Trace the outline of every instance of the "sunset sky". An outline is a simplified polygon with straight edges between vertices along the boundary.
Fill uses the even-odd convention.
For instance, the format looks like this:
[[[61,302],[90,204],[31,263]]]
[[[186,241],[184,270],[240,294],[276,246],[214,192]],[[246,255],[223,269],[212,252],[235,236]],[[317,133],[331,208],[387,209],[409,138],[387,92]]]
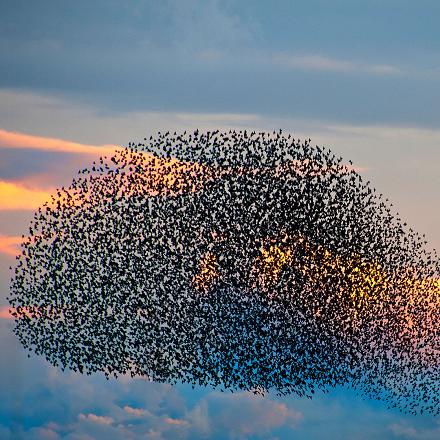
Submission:
[[[59,187],[69,184],[79,169],[117,148],[161,130],[226,129],[282,130],[299,138],[331,148],[334,153],[352,161],[363,177],[393,202],[395,211],[417,231],[425,234],[432,248],[440,249],[440,34],[438,30],[440,3],[436,0],[357,0],[257,1],[243,0],[85,1],[0,1],[0,353],[0,438],[47,439],[206,439],[440,439],[440,419],[429,416],[407,416],[374,401],[362,399],[352,391],[339,389],[311,400],[270,395],[263,398],[244,393],[228,394],[214,390],[157,384],[139,379],[106,380],[102,375],[82,376],[52,368],[43,358],[28,357],[11,332],[13,324],[7,310],[9,280],[22,234],[26,235],[32,214]]]

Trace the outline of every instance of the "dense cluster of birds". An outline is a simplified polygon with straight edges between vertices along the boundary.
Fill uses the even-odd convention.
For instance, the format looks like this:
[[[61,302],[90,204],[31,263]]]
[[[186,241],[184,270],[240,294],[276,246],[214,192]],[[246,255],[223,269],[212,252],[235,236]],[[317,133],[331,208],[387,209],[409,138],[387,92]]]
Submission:
[[[15,333],[26,348],[46,357],[53,365],[86,373],[101,371],[107,376],[126,374],[145,376],[154,381],[214,386],[224,390],[244,390],[309,396],[338,385],[354,386],[362,395],[372,396],[409,413],[440,413],[439,373],[440,359],[440,260],[424,239],[392,212],[391,204],[365,182],[353,166],[326,149],[281,133],[197,131],[189,133],[161,133],[140,143],[132,143],[79,172],[69,187],[62,188],[34,215],[12,278],[10,300],[16,318]]]

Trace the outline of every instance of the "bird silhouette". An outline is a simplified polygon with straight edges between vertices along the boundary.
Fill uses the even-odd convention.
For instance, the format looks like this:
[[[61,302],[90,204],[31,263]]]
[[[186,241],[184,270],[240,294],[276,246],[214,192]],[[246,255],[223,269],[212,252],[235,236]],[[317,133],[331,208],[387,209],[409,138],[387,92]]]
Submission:
[[[353,386],[363,395],[380,399],[407,412],[439,413],[440,293],[440,262],[437,254],[426,247],[426,240],[402,222],[382,196],[349,165],[326,149],[276,131],[269,133],[250,131],[195,131],[191,133],[166,132],[127,146],[81,170],[75,179],[35,213],[14,270],[9,300],[16,318],[15,333],[26,349],[44,356],[53,365],[87,374],[101,370],[107,377],[129,374],[167,383],[183,382],[226,389],[313,397],[316,393],[340,385]]]

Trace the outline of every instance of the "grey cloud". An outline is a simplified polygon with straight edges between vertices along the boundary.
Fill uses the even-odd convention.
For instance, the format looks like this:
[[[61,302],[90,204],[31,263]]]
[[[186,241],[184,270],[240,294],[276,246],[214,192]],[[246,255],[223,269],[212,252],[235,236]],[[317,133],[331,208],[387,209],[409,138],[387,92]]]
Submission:
[[[0,179],[7,180],[19,180],[31,176],[44,174],[45,185],[50,186],[58,186],[65,178],[67,169],[71,168],[72,174],[67,183],[70,183],[71,179],[76,171],[81,167],[83,163],[90,159],[81,155],[77,155],[70,153],[65,153],[50,152],[31,150],[24,150],[10,148],[6,149],[2,148],[0,152],[1,159],[0,164]]]
[[[24,89],[65,96],[77,102],[86,101],[111,112],[144,111],[241,112],[343,121],[403,123],[437,126],[440,107],[439,78],[432,53],[422,51],[424,41],[417,42],[414,49],[393,57],[384,50],[377,50],[377,38],[382,48],[386,47],[387,37],[381,28],[380,37],[374,37],[369,47],[359,50],[349,37],[355,36],[356,29],[349,27],[352,34],[333,42],[340,18],[331,15],[326,21],[319,9],[326,6],[319,4],[317,21],[311,29],[307,28],[310,11],[302,5],[296,9],[281,3],[275,13],[253,4],[247,4],[248,15],[240,4],[231,1],[149,2],[122,3],[114,1],[106,2],[64,4],[46,1],[32,7],[20,2],[4,8],[0,24],[3,30],[0,46],[0,87]],[[403,32],[411,11],[407,11],[396,19]],[[285,34],[285,44],[273,39],[273,34]],[[279,63],[280,54],[285,54],[290,62]],[[353,10],[353,23],[360,20]],[[332,41],[333,46],[327,48],[323,42]],[[333,26],[332,34],[325,30]],[[301,17],[308,17],[302,24]]]

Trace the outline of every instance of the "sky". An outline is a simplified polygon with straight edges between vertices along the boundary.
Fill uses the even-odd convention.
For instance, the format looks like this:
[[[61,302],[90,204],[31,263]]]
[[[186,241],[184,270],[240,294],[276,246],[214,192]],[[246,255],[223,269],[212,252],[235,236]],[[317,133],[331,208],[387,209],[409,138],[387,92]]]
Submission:
[[[105,380],[102,375],[83,376],[70,372],[61,372],[41,358],[28,356],[11,333],[13,325],[7,312],[9,281],[21,235],[25,234],[34,211],[60,186],[69,184],[77,171],[102,155],[161,130],[230,129],[282,130],[331,149],[335,153],[353,162],[365,179],[393,202],[395,211],[417,231],[425,234],[432,248],[440,249],[440,119],[440,35],[438,31],[439,1],[375,0],[314,0],[302,1],[214,0],[50,1],[0,0],[0,353],[0,438],[18,439],[150,439],[436,439],[440,437],[440,420],[429,415],[409,416],[387,408],[381,403],[361,398],[350,390],[338,389],[310,400],[271,394],[260,398],[247,393],[221,393],[217,390],[158,384],[142,379]]]

